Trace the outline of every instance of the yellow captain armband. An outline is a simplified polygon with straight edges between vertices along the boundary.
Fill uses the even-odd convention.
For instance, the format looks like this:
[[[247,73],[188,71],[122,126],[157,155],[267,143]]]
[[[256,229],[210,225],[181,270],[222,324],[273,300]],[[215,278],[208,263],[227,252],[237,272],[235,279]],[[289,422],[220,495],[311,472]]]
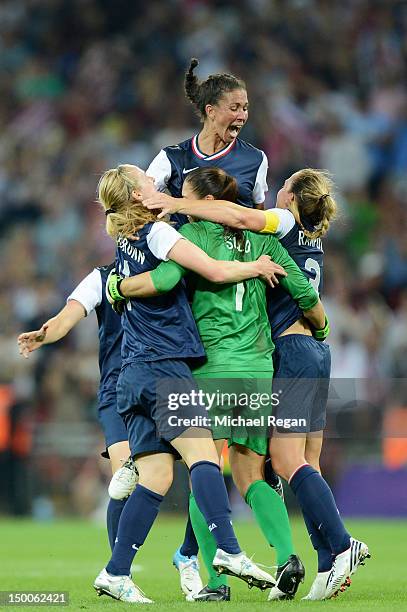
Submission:
[[[272,233],[272,234],[276,233],[280,223],[280,217],[272,210],[268,210],[264,212],[266,222],[264,228],[260,230],[260,233]]]

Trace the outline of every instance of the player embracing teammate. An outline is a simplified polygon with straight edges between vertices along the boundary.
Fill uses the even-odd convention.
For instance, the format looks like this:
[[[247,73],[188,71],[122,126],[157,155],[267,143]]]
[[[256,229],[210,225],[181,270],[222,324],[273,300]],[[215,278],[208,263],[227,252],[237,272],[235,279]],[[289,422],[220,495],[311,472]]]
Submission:
[[[330,488],[320,473],[319,462],[325,424],[330,370],[329,346],[318,342],[318,334],[312,334],[297,305],[285,292],[278,288],[271,291],[269,302],[269,319],[276,348],[274,355],[275,377],[283,391],[277,410],[277,417],[305,417],[307,426],[289,431],[278,428],[271,432],[270,453],[273,465],[277,472],[288,481],[300,505],[311,540],[318,556],[318,573],[306,599],[328,599],[350,584],[349,578],[370,554],[367,545],[351,537],[344,526]],[[335,215],[336,207],[332,192],[333,185],[327,173],[313,169],[305,169],[297,172],[287,179],[277,198],[277,208],[267,211],[249,210],[228,201],[209,201],[180,200],[161,194],[145,201],[150,209],[162,208],[165,213],[181,213],[243,229],[271,233],[277,236],[317,290],[320,290],[323,278],[323,253],[321,240]],[[329,330],[329,325],[326,321],[326,329],[319,339],[323,340]],[[273,588],[271,597],[280,598]]]

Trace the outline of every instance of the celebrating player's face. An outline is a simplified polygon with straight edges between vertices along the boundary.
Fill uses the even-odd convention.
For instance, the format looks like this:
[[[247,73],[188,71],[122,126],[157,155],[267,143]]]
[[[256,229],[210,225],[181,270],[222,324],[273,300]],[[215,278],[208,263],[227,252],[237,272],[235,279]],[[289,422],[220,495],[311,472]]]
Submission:
[[[138,167],[133,165],[126,165],[127,171],[130,176],[136,181],[138,187],[134,190],[133,197],[136,199],[145,199],[153,196],[157,191],[154,184],[154,179],[151,177],[146,175],[146,173]]]
[[[227,144],[233,141],[239,135],[240,131],[246,122],[248,117],[248,103],[247,92],[243,89],[239,89],[225,93],[216,105],[208,107],[208,117],[212,124],[212,126],[221,140]]]
[[[289,208],[290,202],[294,199],[294,195],[291,190],[291,183],[292,177],[287,178],[284,183],[284,184],[277,194],[276,203],[276,207],[285,209]]]

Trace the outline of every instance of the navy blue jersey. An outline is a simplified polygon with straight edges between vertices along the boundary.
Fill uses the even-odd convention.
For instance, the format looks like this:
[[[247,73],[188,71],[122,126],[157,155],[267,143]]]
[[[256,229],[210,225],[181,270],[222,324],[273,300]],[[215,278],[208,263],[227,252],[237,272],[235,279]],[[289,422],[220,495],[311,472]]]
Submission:
[[[301,270],[309,279],[315,290],[320,293],[322,289],[323,273],[323,253],[322,242],[320,238],[312,240],[306,237],[303,230],[294,220],[293,216],[288,211],[280,210],[284,217],[292,219],[291,228],[283,235],[276,234],[279,238],[281,243],[287,250],[289,254]],[[296,303],[286,291],[279,286],[273,289],[269,289],[267,297],[269,319],[271,327],[273,340],[277,337],[295,322],[302,317],[302,312]],[[312,231],[314,228],[310,226],[305,229]]]
[[[147,170],[147,174],[153,177],[157,188],[161,191],[168,189],[172,196],[181,198],[182,186],[185,178],[189,172],[200,167],[219,167],[237,180],[239,190],[238,202],[244,206],[252,208],[256,205],[264,202],[267,189],[266,179],[268,166],[267,158],[263,151],[238,138],[217,153],[210,155],[203,154],[198,148],[198,136],[194,137],[174,146],[169,146],[162,149],[152,162]]]
[[[105,292],[106,279],[114,264],[96,268],[77,286],[68,299],[74,299],[82,304],[87,315],[95,309],[99,331],[99,363],[100,375],[99,398],[105,390],[113,388],[115,390],[118,376],[121,368],[121,345],[123,332],[119,315],[114,312],[106,297]]]
[[[154,361],[167,358],[184,359],[203,358],[205,354],[187,298],[184,283],[180,283],[169,293],[141,300],[133,299],[129,300],[122,316],[123,335],[122,352],[122,365],[136,361]],[[116,260],[117,268],[123,276],[131,276],[154,269],[166,257],[168,252],[181,237],[174,228],[163,222],[146,224],[138,233],[138,240],[122,238],[117,241]]]

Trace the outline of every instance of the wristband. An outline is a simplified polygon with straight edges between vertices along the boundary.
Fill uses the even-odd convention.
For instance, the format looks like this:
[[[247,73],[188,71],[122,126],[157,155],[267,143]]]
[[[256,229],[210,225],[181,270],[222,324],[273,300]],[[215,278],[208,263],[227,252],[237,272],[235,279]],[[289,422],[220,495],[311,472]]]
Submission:
[[[120,287],[123,280],[123,278],[116,274],[110,275],[108,287],[109,293],[111,297],[114,301],[121,301],[126,299],[120,291]]]
[[[326,339],[330,332],[330,326],[329,321],[326,315],[325,316],[325,324],[324,328],[315,330],[314,328],[313,332],[313,336],[316,340],[320,341],[324,341]]]

